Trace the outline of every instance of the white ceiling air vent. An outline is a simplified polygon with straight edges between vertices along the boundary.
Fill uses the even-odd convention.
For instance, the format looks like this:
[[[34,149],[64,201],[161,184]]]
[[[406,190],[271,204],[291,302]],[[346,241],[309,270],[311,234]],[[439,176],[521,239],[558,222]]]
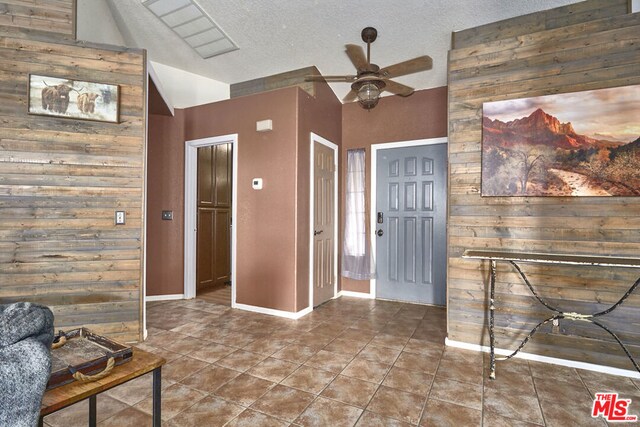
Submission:
[[[163,22],[177,34],[199,54],[205,59],[239,49],[238,47],[200,6],[193,0],[144,0],[142,3]]]

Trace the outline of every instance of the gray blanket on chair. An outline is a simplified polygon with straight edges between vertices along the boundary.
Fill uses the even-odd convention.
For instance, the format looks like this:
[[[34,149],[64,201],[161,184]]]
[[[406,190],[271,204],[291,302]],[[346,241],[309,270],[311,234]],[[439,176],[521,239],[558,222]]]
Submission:
[[[0,426],[31,427],[38,424],[41,401],[49,378],[51,366],[51,355],[50,350],[54,333],[52,312],[46,307],[30,303],[17,303],[13,304],[0,304]]]

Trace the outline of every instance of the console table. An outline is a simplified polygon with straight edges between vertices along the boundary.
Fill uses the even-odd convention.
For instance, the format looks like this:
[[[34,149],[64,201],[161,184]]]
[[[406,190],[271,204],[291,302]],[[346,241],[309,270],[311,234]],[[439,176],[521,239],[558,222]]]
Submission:
[[[550,304],[538,295],[518,263],[537,263],[631,268],[640,268],[640,258],[616,257],[602,257],[578,255],[509,252],[485,250],[466,250],[461,257],[469,259],[490,260],[489,328],[490,346],[490,379],[495,379],[495,362],[510,359],[518,353],[538,330],[542,326],[550,322],[556,324],[560,319],[585,321],[594,324],[609,333],[620,346],[637,371],[640,372],[640,367],[627,348],[613,331],[595,319],[608,314],[621,305],[635,290],[640,284],[640,278],[635,281],[621,298],[613,305],[605,310],[589,314],[582,314],[574,312],[564,312]],[[494,327],[496,262],[507,262],[513,266],[538,302],[554,313],[554,314],[536,325],[520,344],[513,353],[505,357],[495,358],[495,342]]]

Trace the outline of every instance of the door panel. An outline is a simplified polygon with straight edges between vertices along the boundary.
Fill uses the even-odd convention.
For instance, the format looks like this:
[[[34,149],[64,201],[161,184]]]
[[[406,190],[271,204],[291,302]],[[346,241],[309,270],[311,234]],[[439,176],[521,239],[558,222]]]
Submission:
[[[431,304],[444,305],[446,293],[446,196],[447,144],[437,144],[417,147],[377,150],[377,210],[383,214],[383,224],[378,224],[378,230],[382,230],[382,236],[377,236],[376,255],[378,262],[378,276],[376,284],[376,296],[381,298]]]
[[[228,209],[216,209],[214,216],[214,227],[215,233],[213,257],[214,274],[215,282],[219,284],[230,281],[231,277],[231,259],[230,255],[231,237],[231,211]]]
[[[214,147],[210,146],[208,147],[204,147],[198,148],[198,159],[197,176],[198,180],[197,185],[198,203],[198,207],[207,206],[211,206],[214,204],[213,193],[214,180],[211,172],[212,168],[212,156],[214,152]]]
[[[215,181],[214,194],[216,207],[221,208],[226,207],[230,208],[231,204],[231,162],[232,158],[231,153],[231,144],[221,144],[215,146],[215,167],[214,171]]]
[[[314,252],[312,256],[313,262],[313,306],[319,305],[333,297],[336,280],[334,268],[335,246],[334,234],[335,230],[335,195],[334,191],[335,181],[335,154],[332,149],[318,142],[314,142],[314,211],[313,228],[314,232],[313,243]]]
[[[200,290],[206,287],[223,284],[231,280],[231,216],[232,162],[232,144],[221,144],[213,146],[198,148],[198,207],[196,279],[196,290]]]
[[[213,236],[214,223],[214,210],[209,208],[198,208],[197,215],[197,251],[196,274],[196,291],[213,285],[215,281],[212,261],[214,254],[214,240],[209,236]]]
[[[422,276],[422,283],[429,285],[433,284],[433,237],[433,218],[422,218],[422,269],[423,267]]]

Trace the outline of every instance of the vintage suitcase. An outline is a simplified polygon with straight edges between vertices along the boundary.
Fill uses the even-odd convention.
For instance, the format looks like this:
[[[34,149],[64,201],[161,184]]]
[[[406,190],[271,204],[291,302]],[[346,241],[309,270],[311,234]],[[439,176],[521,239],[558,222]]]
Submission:
[[[57,334],[52,347],[52,368],[47,389],[51,389],[75,381],[94,381],[107,376],[113,367],[129,361],[132,356],[132,348],[96,334],[83,327],[65,332],[61,331]]]

